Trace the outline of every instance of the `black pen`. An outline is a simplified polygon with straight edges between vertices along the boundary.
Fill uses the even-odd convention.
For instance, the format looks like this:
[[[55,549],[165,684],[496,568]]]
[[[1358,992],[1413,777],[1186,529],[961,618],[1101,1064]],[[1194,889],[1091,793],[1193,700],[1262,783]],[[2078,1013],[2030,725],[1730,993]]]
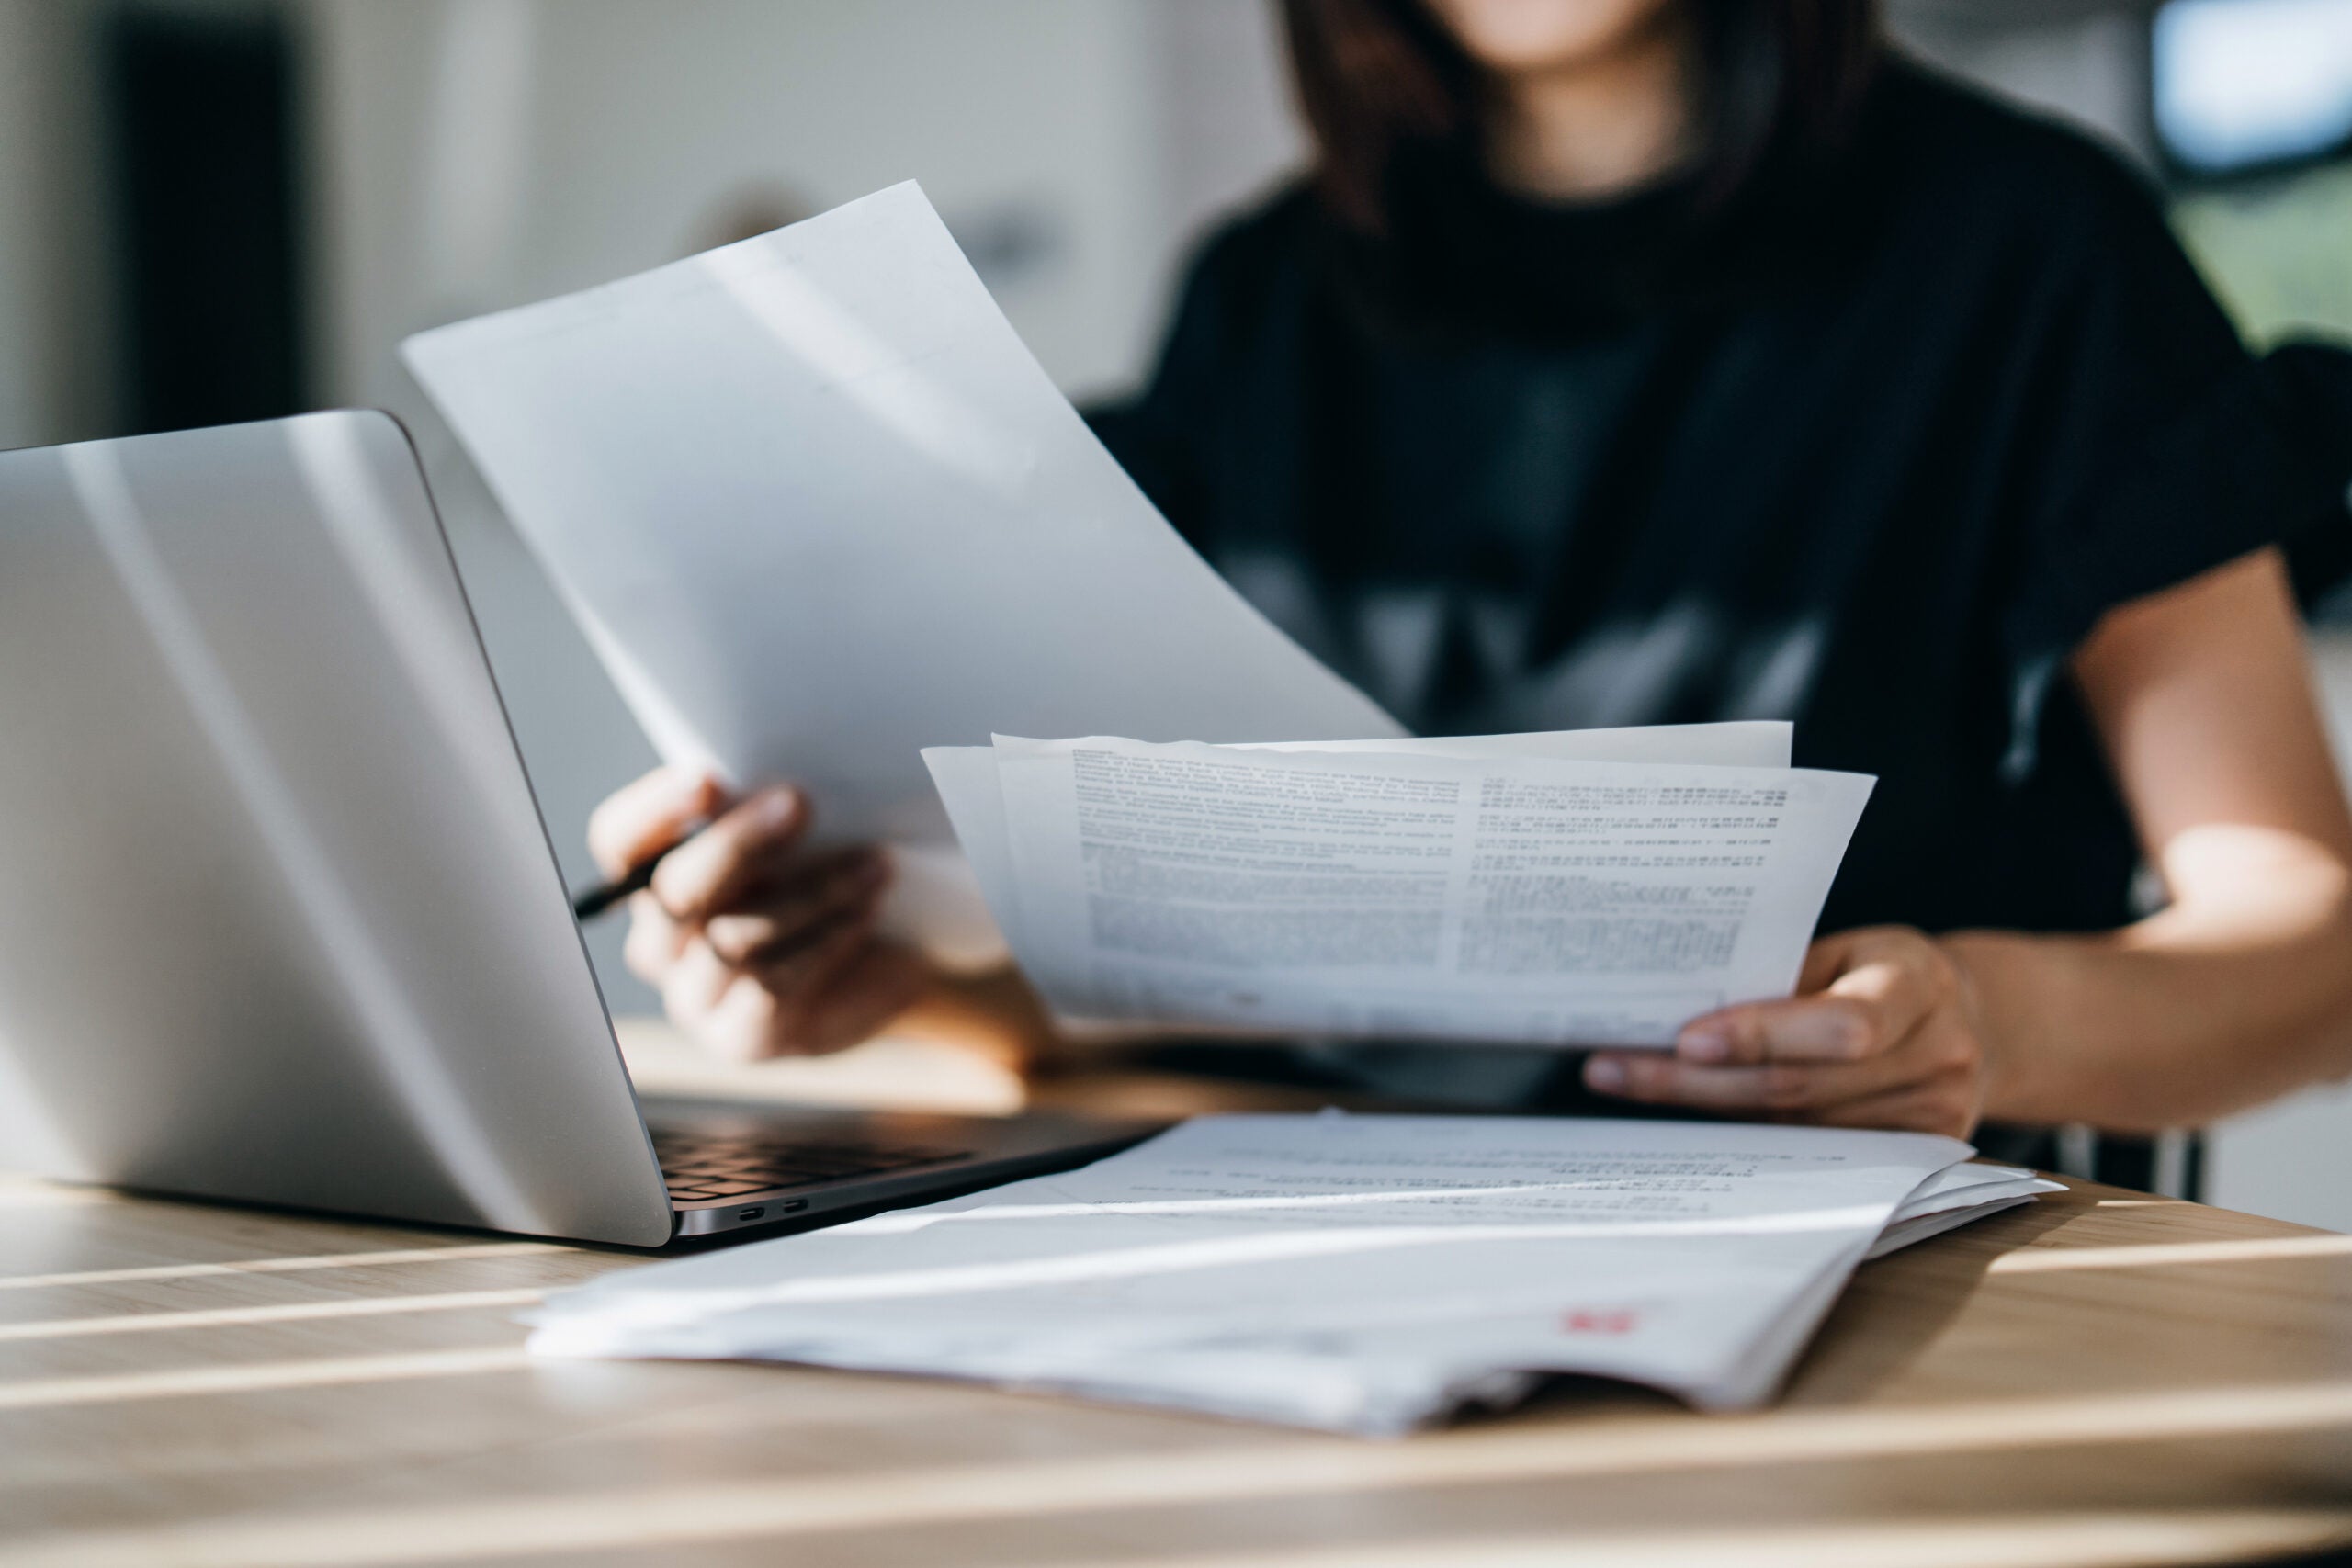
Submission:
[[[593,886],[572,897],[572,908],[576,919],[585,921],[595,919],[636,894],[648,889],[656,869],[668,852],[641,863],[622,878]]]
[[[639,863],[621,878],[593,886],[572,897],[572,909],[576,919],[583,922],[599,917],[634,895],[648,889],[661,863],[709,823],[698,822],[676,841]]]

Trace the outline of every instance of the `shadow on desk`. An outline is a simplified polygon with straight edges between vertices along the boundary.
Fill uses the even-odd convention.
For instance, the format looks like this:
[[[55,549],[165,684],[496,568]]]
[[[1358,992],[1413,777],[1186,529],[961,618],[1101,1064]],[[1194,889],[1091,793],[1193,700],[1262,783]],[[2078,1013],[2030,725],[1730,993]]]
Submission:
[[[2074,1220],[2089,1202],[2074,1188],[1917,1244],[1860,1268],[1838,1299],[1792,1375],[1789,1403],[1815,1405],[1851,1403],[1906,1371],[1936,1344],[1962,1314],[2003,1257],[2033,1247]]]

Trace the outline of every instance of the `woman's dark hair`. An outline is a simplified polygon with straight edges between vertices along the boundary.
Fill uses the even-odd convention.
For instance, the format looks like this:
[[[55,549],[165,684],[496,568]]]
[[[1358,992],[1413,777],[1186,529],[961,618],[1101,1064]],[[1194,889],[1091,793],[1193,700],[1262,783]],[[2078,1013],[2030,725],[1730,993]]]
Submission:
[[[1479,134],[1490,86],[1487,75],[1420,0],[1284,0],[1283,10],[1298,99],[1318,150],[1317,179],[1326,204],[1349,226],[1374,233],[1385,229],[1385,184],[1392,158],[1410,143],[1465,142]],[[1835,146],[1850,124],[1878,53],[1877,0],[1672,0],[1693,8],[1701,37],[1704,155],[1697,184],[1698,200],[1710,205],[1729,199],[1770,149],[1781,145]]]

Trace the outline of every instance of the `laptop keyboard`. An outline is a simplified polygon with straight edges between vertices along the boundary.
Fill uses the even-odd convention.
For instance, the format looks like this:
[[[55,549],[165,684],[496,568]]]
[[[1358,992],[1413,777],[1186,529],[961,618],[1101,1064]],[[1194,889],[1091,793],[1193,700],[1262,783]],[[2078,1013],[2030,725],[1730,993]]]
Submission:
[[[966,1157],[972,1151],[952,1148],[884,1144],[855,1140],[815,1141],[797,1138],[716,1134],[656,1132],[651,1141],[671,1197],[684,1203],[725,1200],[778,1189],[854,1179]]]

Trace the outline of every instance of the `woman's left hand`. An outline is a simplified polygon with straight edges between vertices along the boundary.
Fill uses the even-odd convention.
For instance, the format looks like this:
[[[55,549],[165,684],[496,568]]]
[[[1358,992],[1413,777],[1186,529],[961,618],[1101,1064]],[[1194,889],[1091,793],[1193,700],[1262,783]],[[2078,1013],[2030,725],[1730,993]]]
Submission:
[[[1813,943],[1793,998],[1729,1007],[1693,1020],[1681,1030],[1674,1051],[1597,1052],[1586,1061],[1584,1082],[1597,1092],[1744,1119],[1927,1132],[1964,1137],[1973,1129],[1984,1103],[1989,1062],[1966,974],[1945,946],[1913,928],[1879,927],[1842,932]]]

